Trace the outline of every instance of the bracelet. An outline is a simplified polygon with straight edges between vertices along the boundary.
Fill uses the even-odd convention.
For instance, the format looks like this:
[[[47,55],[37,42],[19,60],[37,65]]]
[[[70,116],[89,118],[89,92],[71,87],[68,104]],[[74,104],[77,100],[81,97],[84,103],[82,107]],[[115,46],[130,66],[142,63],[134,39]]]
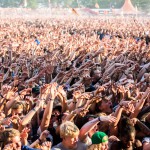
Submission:
[[[35,108],[31,109],[36,112],[36,109]]]
[[[46,101],[47,100],[43,98],[43,99],[40,100]]]
[[[73,110],[71,114],[76,115],[76,112],[74,111]]]
[[[101,121],[100,117],[99,115],[98,119],[99,123]]]
[[[42,144],[42,140],[39,138],[38,137],[39,144]]]
[[[50,101],[54,101],[54,99],[49,98]]]
[[[18,95],[21,95],[19,91],[18,90]]]
[[[92,93],[93,98],[95,94],[94,95],[94,90]]]

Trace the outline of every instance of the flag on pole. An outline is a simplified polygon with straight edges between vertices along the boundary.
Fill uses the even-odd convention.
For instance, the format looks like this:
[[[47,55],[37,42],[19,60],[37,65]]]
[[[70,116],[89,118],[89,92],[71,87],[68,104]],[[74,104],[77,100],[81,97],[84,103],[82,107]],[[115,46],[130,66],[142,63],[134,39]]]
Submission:
[[[76,15],[79,15],[75,9],[73,7],[72,9],[72,13]]]
[[[95,8],[99,8],[99,6],[97,2],[95,5]]]

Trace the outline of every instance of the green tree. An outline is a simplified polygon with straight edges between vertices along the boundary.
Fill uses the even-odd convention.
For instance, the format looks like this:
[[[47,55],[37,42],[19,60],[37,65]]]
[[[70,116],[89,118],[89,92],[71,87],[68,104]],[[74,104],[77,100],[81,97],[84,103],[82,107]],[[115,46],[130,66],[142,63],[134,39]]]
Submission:
[[[37,8],[38,6],[42,4],[43,7],[49,7],[49,1],[52,7],[74,7],[72,8],[80,7],[84,7],[95,8],[95,4],[98,3],[101,9],[106,8],[114,7],[115,8],[121,8],[124,2],[124,0],[26,0],[28,1],[28,3],[27,7],[32,8]],[[150,0],[131,0],[131,1],[135,7],[136,6],[141,10],[145,11],[149,11],[150,5]],[[0,7],[19,7],[24,0],[0,0]]]
[[[20,4],[22,0],[1,0],[0,3],[0,7],[18,7]]]
[[[38,7],[38,5],[37,0],[27,0],[27,7],[29,8],[33,8],[34,9]]]
[[[148,12],[150,7],[150,1],[148,0],[132,0],[133,4],[138,7],[138,9]]]

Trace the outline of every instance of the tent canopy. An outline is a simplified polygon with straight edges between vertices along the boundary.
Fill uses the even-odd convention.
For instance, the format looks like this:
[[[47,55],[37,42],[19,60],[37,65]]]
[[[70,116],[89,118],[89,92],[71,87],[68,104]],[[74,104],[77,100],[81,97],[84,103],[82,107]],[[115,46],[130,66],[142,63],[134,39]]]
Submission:
[[[134,7],[132,4],[131,0],[125,0],[125,2],[121,9],[121,12],[122,10],[124,14],[136,14],[137,13],[137,9],[135,8]]]

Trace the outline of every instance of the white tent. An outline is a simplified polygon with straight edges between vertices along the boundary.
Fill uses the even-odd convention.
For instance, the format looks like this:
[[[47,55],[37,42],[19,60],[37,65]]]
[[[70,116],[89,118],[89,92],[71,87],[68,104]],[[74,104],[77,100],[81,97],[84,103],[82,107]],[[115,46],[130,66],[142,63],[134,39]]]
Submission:
[[[131,1],[132,0],[125,0],[124,4],[121,9],[121,12],[124,14],[137,14],[138,12],[138,11],[133,5]]]

